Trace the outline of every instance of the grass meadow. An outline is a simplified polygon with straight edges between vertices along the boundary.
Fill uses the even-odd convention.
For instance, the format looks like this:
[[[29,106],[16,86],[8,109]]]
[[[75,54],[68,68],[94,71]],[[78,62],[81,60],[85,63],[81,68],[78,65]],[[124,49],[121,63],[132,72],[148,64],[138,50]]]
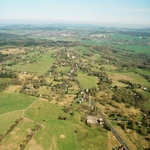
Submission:
[[[12,132],[9,132],[11,133],[7,135],[2,141],[0,147],[0,149],[12,149],[19,150],[20,148],[20,144],[22,144],[22,142],[25,138],[26,140],[27,135],[31,132],[31,128],[32,128],[36,125],[34,124],[36,123],[32,122],[26,120],[21,121],[15,128],[14,128]]]
[[[23,94],[17,93],[4,93],[0,95],[0,115],[4,113],[10,112],[11,111],[15,111],[19,110],[24,109],[30,105],[36,98],[34,97],[28,96]]]
[[[7,66],[5,67],[7,68],[30,73],[32,74],[21,74],[22,79],[22,85],[11,85],[2,93],[0,93],[0,135],[4,135],[9,128],[15,123],[16,119],[22,117],[23,119],[14,128],[14,129],[5,136],[0,143],[0,150],[20,150],[20,145],[32,131],[35,125],[40,125],[40,127],[26,145],[25,150],[109,150],[116,146],[112,141],[118,142],[114,135],[108,137],[113,132],[108,132],[102,125],[87,125],[85,122],[86,115],[90,113],[88,104],[85,100],[82,104],[78,104],[75,98],[77,93],[80,91],[80,87],[84,89],[96,88],[98,80],[97,76],[88,76],[86,72],[80,67],[74,69],[77,70],[77,76],[73,76],[79,85],[73,80],[71,80],[67,73],[75,63],[82,65],[91,66],[91,71],[99,71],[104,68],[104,70],[112,80],[112,86],[125,87],[128,85],[120,82],[117,80],[127,80],[134,84],[141,84],[141,86],[149,88],[149,82],[143,77],[130,70],[118,71],[117,64],[109,62],[108,64],[106,55],[112,54],[111,58],[116,58],[118,62],[121,61],[126,61],[126,57],[120,55],[124,52],[129,53],[143,53],[150,54],[149,46],[143,44],[147,39],[145,40],[137,36],[128,35],[116,33],[103,33],[106,34],[106,38],[92,37],[77,39],[73,39],[80,41],[82,46],[71,46],[64,42],[63,46],[59,48],[60,41],[58,45],[54,41],[54,50],[47,49],[47,51],[42,53],[39,51],[34,51],[27,53],[22,56],[15,57],[6,63],[9,65],[16,61],[17,65]],[[99,98],[96,104],[106,116],[108,112],[110,113],[115,112],[128,117],[132,116],[141,117],[141,110],[133,107],[127,108],[126,104],[113,101],[111,101],[113,91],[110,90],[110,84],[107,89],[102,89],[95,95]],[[77,53],[77,59],[73,59],[70,62],[70,66],[57,68],[55,71],[64,73],[63,77],[51,74],[47,76],[45,74],[56,61],[55,66],[58,60],[52,57],[53,53],[59,51],[67,52],[69,50],[74,50],[73,55]],[[44,94],[51,95],[51,99],[39,98],[19,93],[19,89],[25,85],[28,78],[36,74],[41,76],[51,85],[44,85],[37,89],[28,89],[30,93],[34,92],[43,96]],[[117,120],[113,124],[119,134],[122,135],[124,140],[131,149],[136,149],[141,137],[134,130],[129,134],[124,132],[117,124]],[[63,98],[56,92],[50,89],[57,84],[62,84],[63,80],[57,82],[57,79],[63,79],[68,80],[68,82],[73,86],[68,88],[68,93]],[[105,54],[105,49],[94,49],[94,45],[99,46],[109,46],[121,52],[114,56],[113,53],[109,52]],[[146,108],[150,109],[150,93],[139,88],[134,89],[139,91],[148,99],[145,103]],[[150,74],[149,70],[136,69],[137,72],[142,73],[149,76]],[[2,80],[0,77],[0,83],[10,83],[11,79],[6,78]],[[72,41],[73,37],[58,37],[58,39],[68,40]],[[68,118],[65,120],[58,119],[59,115]],[[42,39],[52,39],[46,35]],[[64,107],[68,107],[68,112],[64,112]],[[139,149],[144,143],[140,143]],[[105,102],[102,106],[100,102]],[[137,42],[137,46],[133,44]],[[112,102],[112,107],[109,103]],[[93,115],[98,115],[93,112]],[[89,56],[84,53],[90,54]],[[31,80],[28,81],[32,84]],[[34,38],[38,38],[35,35]],[[140,46],[140,40],[142,41]],[[148,142],[144,139],[145,140],[147,145]],[[56,89],[56,91],[61,89]]]
[[[149,70],[145,70],[137,68],[136,70],[138,73],[142,73],[142,74],[150,76],[150,71]]]
[[[78,149],[87,149],[90,147],[91,149],[95,147],[95,149],[99,149],[99,141],[97,137],[97,136],[104,141],[100,143],[106,148],[106,138],[99,132],[97,132],[96,128],[95,130],[91,129],[82,122],[80,121],[81,117],[81,116],[80,112],[75,111],[73,117],[69,114],[64,113],[60,108],[60,107],[43,101],[39,101],[29,109],[26,111],[25,115],[26,117],[31,119],[44,125],[42,129],[40,129],[38,133],[34,136],[34,143],[36,147],[36,144],[40,143],[44,150],[45,149],[61,149],[59,150],[70,149],[74,150]],[[66,116],[68,120],[58,120],[58,116]],[[29,143],[27,148],[33,147],[32,143]],[[75,133],[75,130],[78,130],[78,133]],[[49,138],[49,141],[45,140]],[[40,108],[40,109],[37,108],[41,107]],[[82,147],[83,144],[83,148]]]
[[[70,67],[61,67],[56,70],[64,73],[70,72],[68,71],[72,68]]]
[[[31,131],[31,130],[34,126],[38,124],[42,126],[41,127],[35,134],[32,138],[27,145],[25,149],[36,149],[40,150],[51,149],[60,149],[58,150],[70,149],[74,150],[78,149],[82,149],[84,150],[89,149],[93,149],[97,150],[102,149],[107,149],[107,131],[102,128],[100,129],[104,131],[103,132],[99,132],[96,128],[90,127],[81,121],[80,120],[83,115],[82,112],[78,111],[74,111],[74,116],[72,116],[68,113],[66,113],[61,109],[62,107],[46,102],[48,101],[38,100],[31,107],[26,110],[25,111],[24,115],[24,119],[3,139],[0,146],[0,149],[19,149],[19,146],[26,137]],[[0,127],[0,132],[1,134],[5,132],[14,122],[16,118],[20,117],[22,112],[18,111],[19,112],[13,112],[2,115],[0,117],[3,123]],[[58,117],[61,116],[66,116],[68,120],[59,120]],[[7,124],[8,120],[10,120],[11,121]],[[100,143],[101,147],[98,147]],[[74,131],[77,130],[77,133]]]
[[[11,79],[9,78],[0,78],[0,84],[5,84],[6,82],[6,84],[11,82]]]
[[[5,133],[7,129],[13,124],[14,124],[14,123],[17,117],[18,118],[21,116],[22,112],[23,111],[19,111],[17,112],[13,112],[2,115],[0,115],[1,124],[0,129],[0,135],[4,133],[4,131]]]
[[[86,89],[93,88],[97,87],[97,78],[93,76],[87,76],[83,74],[81,74],[76,77],[75,78],[79,83],[79,84],[82,89]]]
[[[122,48],[127,51],[131,52],[132,50],[132,53],[143,53],[150,54],[150,46],[146,45],[134,45],[120,44],[122,45],[114,44],[112,43],[111,45],[115,48],[122,49]]]
[[[9,67],[10,68],[16,69],[21,71],[25,71],[33,73],[42,74],[47,72],[55,61],[54,57],[53,59],[52,56],[53,52],[48,52],[45,54],[43,54],[41,58],[38,58],[36,63],[31,64],[31,63],[26,64],[22,65],[24,64],[19,64]]]
[[[145,87],[149,86],[149,82],[141,76],[132,72],[125,72],[113,71],[109,71],[111,72],[107,72],[110,78],[111,76],[112,80],[112,81],[117,82],[119,80],[126,80],[131,82],[132,83],[137,84],[141,84],[143,86],[147,86]]]
[[[81,54],[87,52],[88,50],[88,48],[83,46],[75,46],[74,48],[75,50],[80,52]]]

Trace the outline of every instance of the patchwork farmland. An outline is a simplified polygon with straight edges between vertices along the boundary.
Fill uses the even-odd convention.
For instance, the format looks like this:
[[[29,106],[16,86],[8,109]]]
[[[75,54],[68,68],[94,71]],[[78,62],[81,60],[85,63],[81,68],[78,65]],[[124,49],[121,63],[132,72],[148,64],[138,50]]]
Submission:
[[[5,26],[0,28],[0,33],[6,34],[5,38],[1,38],[0,53],[0,120],[0,149],[20,150],[37,149],[39,150],[56,149],[62,150],[67,149],[81,150],[89,149],[100,150],[108,149],[106,150],[118,149],[121,145],[116,136],[112,131],[112,127],[129,148],[141,150],[150,148],[149,142],[150,138],[150,118],[149,114],[150,110],[150,58],[149,51],[150,31],[145,32],[140,30],[128,31],[123,31],[117,28],[114,32],[111,28],[104,28],[103,31],[98,28],[85,30],[82,26],[80,31],[77,29],[71,29],[67,25],[65,29],[62,27],[51,30],[36,26],[35,29],[38,32],[32,32],[34,34],[26,34],[30,32],[26,26],[22,25],[20,27],[9,26],[13,30],[7,31]],[[87,115],[99,118],[95,124],[88,124],[86,119]],[[13,33],[18,33],[13,40],[11,37]],[[21,29],[23,35],[18,35]],[[100,115],[97,110],[101,111],[103,115]],[[37,33],[42,30],[42,34]],[[96,107],[91,104],[94,103]]]

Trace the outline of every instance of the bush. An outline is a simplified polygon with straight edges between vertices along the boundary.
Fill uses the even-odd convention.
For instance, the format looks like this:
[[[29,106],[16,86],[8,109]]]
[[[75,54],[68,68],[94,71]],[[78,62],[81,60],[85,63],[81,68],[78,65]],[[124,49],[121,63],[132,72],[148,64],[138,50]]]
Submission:
[[[111,131],[111,128],[109,124],[105,122],[103,125],[105,126],[103,127],[109,131]]]

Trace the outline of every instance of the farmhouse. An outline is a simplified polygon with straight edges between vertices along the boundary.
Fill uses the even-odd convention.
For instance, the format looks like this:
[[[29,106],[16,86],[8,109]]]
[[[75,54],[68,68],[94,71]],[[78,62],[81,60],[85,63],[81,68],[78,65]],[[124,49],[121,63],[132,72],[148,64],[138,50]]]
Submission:
[[[98,117],[87,115],[86,118],[86,122],[89,124],[103,124],[103,119]]]

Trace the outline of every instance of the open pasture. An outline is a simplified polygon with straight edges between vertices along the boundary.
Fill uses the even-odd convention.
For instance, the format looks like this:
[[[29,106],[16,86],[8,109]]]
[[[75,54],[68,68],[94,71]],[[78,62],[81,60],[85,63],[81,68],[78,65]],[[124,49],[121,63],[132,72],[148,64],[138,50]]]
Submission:
[[[20,148],[20,144],[22,144],[23,140],[26,139],[27,135],[31,133],[31,129],[34,128],[35,124],[36,125],[35,123],[24,119],[6,136],[5,137],[2,141],[0,147],[0,149],[14,149],[19,150]]]
[[[78,75],[78,76],[74,78],[79,82],[79,86],[80,85],[82,89],[86,89],[93,88],[97,87],[97,81],[98,81],[96,77],[92,76],[87,76],[83,74],[80,74],[82,75]]]
[[[81,147],[83,147],[83,149],[92,148],[99,149],[99,142],[101,143],[103,148],[107,148],[106,140],[107,134],[105,138],[103,135],[104,134],[108,132],[103,131],[105,132],[102,133],[97,131],[97,129],[91,129],[82,122],[80,120],[81,116],[82,116],[80,112],[75,111],[73,116],[72,116],[68,113],[63,112],[60,108],[62,108],[58,106],[44,101],[38,101],[25,112],[25,117],[29,118],[35,122],[37,122],[44,126],[37,132],[31,141],[27,146],[27,149],[31,149],[30,148],[35,146],[40,145],[41,149],[58,149],[62,150],[67,149],[82,149]],[[63,116],[67,117],[67,120],[58,120],[58,116]],[[79,133],[75,133],[75,130],[79,131],[77,132]],[[101,139],[101,142],[98,140]],[[46,140],[49,139],[48,141]],[[93,142],[90,141],[92,140]]]
[[[47,52],[47,53],[42,55],[42,57],[37,59],[37,62],[31,64],[31,63],[26,64],[22,65],[24,64],[18,64],[7,68],[11,68],[16,69],[22,71],[30,72],[40,74],[46,73],[50,68],[53,63],[54,63],[55,59],[53,58],[52,57],[53,52]]]
[[[80,41],[84,44],[91,45],[99,46],[103,46],[103,42],[102,44],[103,41],[97,40],[83,39]]]
[[[147,100],[144,104],[147,109],[150,110],[150,93],[145,91],[141,91],[140,89],[140,91],[145,97],[146,99],[147,97]]]
[[[24,109],[30,105],[30,104],[37,98],[26,95],[18,93],[4,93],[0,95],[0,115],[4,113],[9,113],[7,112],[15,111],[19,110]]]
[[[70,72],[68,71],[72,68],[70,67],[61,67],[57,69],[58,72],[62,72],[65,73]]]
[[[29,118],[35,122],[39,123],[43,126],[42,127],[33,138],[29,143],[27,146],[27,149],[33,148],[35,146],[39,145],[40,149],[64,149],[69,147],[71,149],[76,149],[76,145],[74,136],[74,132],[68,121],[60,120],[58,120],[59,115],[68,117],[59,107],[49,103],[42,101],[38,101],[30,108],[25,112],[25,117]],[[67,127],[67,131],[66,129]]]
[[[14,124],[14,123],[16,119],[17,118],[21,117],[22,111],[15,111],[17,112],[12,112],[4,114],[1,114],[0,117],[1,122],[0,129],[0,135],[4,134],[11,125]]]
[[[0,78],[0,84],[6,84],[11,82],[11,79],[9,78]]]
[[[130,45],[126,44],[113,44],[112,42],[111,46],[114,48],[123,49],[127,52],[129,51],[131,54],[131,52],[134,53],[143,53],[150,54],[150,46],[146,45],[141,45],[135,44],[131,45],[130,43]]]
[[[44,94],[50,94],[51,92],[51,90],[46,86],[41,86],[40,88],[36,89],[31,89],[31,91],[34,91],[43,95]]]
[[[150,70],[145,70],[136,68],[138,69],[135,70],[139,73],[150,76]]]
[[[141,84],[143,86],[149,87],[149,82],[141,76],[132,72],[126,72],[112,71],[113,72],[109,71],[111,72],[107,72],[109,76],[112,80],[112,81],[125,80],[130,81],[132,83],[137,84]]]
[[[87,52],[88,50],[88,48],[83,46],[75,46],[74,48],[76,51],[82,53],[80,54]]]

